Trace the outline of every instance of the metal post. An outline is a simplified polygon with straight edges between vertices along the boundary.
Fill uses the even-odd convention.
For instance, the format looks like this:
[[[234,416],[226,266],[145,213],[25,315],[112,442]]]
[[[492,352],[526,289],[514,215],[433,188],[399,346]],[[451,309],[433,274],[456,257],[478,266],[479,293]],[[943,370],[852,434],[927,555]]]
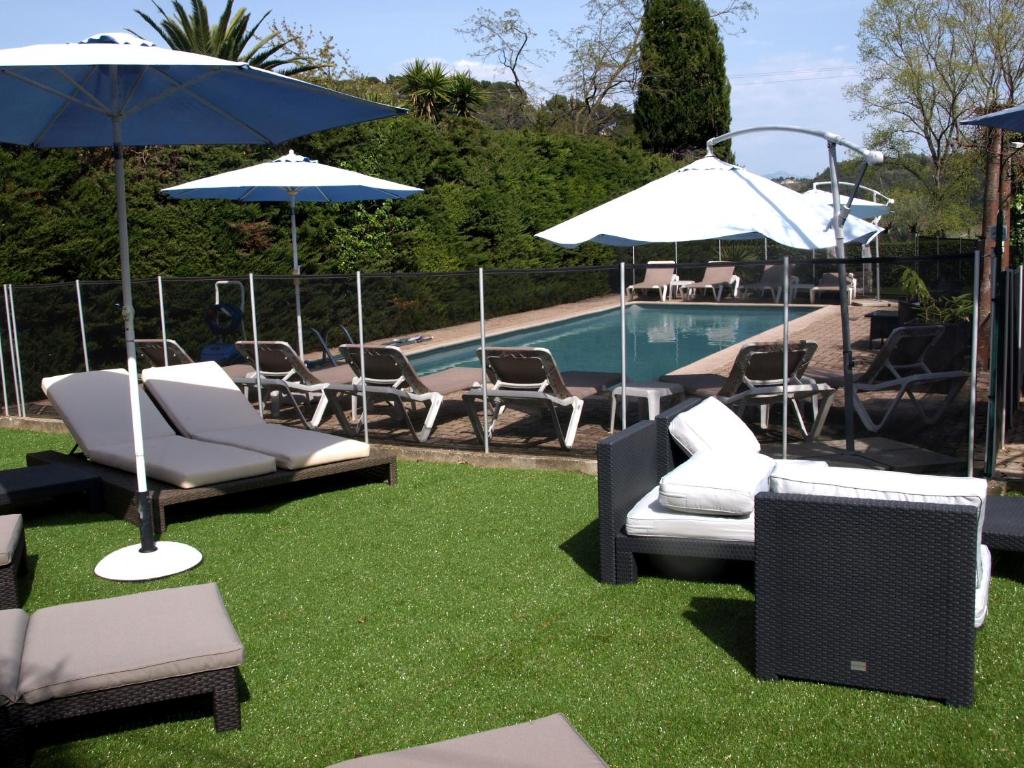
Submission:
[[[250,295],[250,306],[253,340],[254,358],[256,373],[256,380],[258,408],[262,420],[264,417],[264,408],[262,392],[262,381],[259,354],[256,302],[254,276],[251,271],[248,276]]]
[[[841,216],[841,205],[839,197],[836,151],[837,144],[833,141],[828,141],[828,149],[829,171],[832,184],[833,210],[833,229],[835,240],[835,252],[838,264],[838,274],[842,331],[845,429],[845,445],[848,452],[854,452],[854,415],[853,400],[856,396],[853,381],[853,363],[849,309],[849,296],[847,288],[847,274]]]
[[[20,407],[21,398],[20,400],[19,386],[17,374],[17,365],[15,355],[14,334],[11,317],[11,313],[9,293],[10,284],[3,284],[3,291],[5,310],[5,316],[7,324],[8,336],[8,348],[10,359],[13,393],[15,404],[15,408],[19,416],[23,416]]]
[[[789,333],[789,324],[790,286],[789,282],[790,266],[789,256],[786,252],[783,257],[783,274],[784,278],[783,287],[784,304],[783,331],[783,373],[782,394],[783,398],[782,405],[782,458],[786,460],[788,452],[788,408],[789,404],[788,397]]]
[[[969,407],[967,476],[974,477],[976,416],[978,357],[979,314],[980,293],[981,251],[976,249],[974,253],[973,271],[971,337],[971,365]]]
[[[620,262],[620,342],[621,364],[621,427],[624,431],[627,427],[627,349],[625,283],[625,264]]]
[[[368,404],[366,394],[365,359],[364,348],[364,324],[362,296],[361,271],[356,271],[358,329],[359,345],[359,368],[361,373],[360,380],[362,403],[362,417],[364,436],[364,441],[369,445],[368,426]]]
[[[157,279],[160,326],[163,351],[163,358],[165,366],[170,364],[168,353],[168,345],[166,325],[164,295],[163,288],[162,275],[158,275]]]
[[[84,368],[86,372],[90,371],[90,367],[87,344],[87,337],[85,324],[82,298],[81,293],[80,280],[76,279],[75,284],[77,303],[77,307],[84,364]]]
[[[2,334],[0,334],[0,386],[2,386],[2,395],[4,407],[4,416],[10,416],[7,388],[6,371],[4,362],[2,338]]]
[[[293,275],[296,317],[297,338],[298,344],[297,349],[300,359],[304,359],[304,352],[300,288],[300,270],[298,256],[296,221],[295,203],[297,190],[289,190],[291,233],[291,241],[293,260]]]
[[[486,326],[484,272],[482,266],[478,271],[480,326],[481,350],[480,354],[481,368],[481,379],[483,422],[483,432],[484,452],[489,454],[489,422],[487,384],[488,380],[486,365]]]
[[[19,336],[17,324],[15,301],[13,290],[13,285],[8,284],[8,289],[10,293],[10,317],[13,334],[13,340],[16,370],[15,373],[17,380],[17,389],[19,396],[19,414],[23,417],[27,417],[27,410],[25,390],[23,380],[23,371],[20,356],[20,349]]]

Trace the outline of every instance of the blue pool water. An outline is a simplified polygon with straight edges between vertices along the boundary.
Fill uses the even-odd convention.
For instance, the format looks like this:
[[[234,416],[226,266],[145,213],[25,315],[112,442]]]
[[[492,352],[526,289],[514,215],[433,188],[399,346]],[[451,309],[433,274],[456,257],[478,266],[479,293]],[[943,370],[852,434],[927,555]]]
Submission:
[[[634,380],[656,380],[662,375],[783,323],[783,309],[776,306],[749,306],[692,305],[672,306],[630,305],[626,311],[628,376]],[[620,316],[618,308],[524,330],[487,336],[487,344],[497,346],[538,346],[550,349],[561,370],[620,371]],[[406,349],[419,373],[426,374],[457,366],[479,366],[475,353],[480,343],[472,342],[418,354]],[[791,319],[804,315],[813,308],[790,308]]]

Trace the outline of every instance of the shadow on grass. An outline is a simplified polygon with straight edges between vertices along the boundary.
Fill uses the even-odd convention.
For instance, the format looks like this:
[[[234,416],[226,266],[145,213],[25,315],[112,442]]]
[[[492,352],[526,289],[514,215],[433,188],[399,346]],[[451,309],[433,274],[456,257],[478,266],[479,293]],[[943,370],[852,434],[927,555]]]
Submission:
[[[598,521],[595,519],[560,545],[561,550],[569,555],[576,563],[581,568],[589,575],[597,581],[600,577],[598,525]]]
[[[728,598],[716,598],[696,597],[691,600],[689,608],[683,612],[683,617],[689,621],[710,640],[731,656],[753,676],[755,668],[755,604],[753,600],[743,600]]]
[[[994,576],[1010,579],[1020,583],[1024,584],[1024,554],[1015,552],[993,552],[993,564],[992,571]]]

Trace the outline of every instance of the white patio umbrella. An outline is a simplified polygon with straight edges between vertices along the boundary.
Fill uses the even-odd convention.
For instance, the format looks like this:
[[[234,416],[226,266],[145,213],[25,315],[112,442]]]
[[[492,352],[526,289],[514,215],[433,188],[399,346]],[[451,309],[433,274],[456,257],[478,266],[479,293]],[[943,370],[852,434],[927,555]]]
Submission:
[[[76,44],[47,44],[0,50],[0,142],[39,147],[80,147],[111,146],[114,158],[125,337],[130,382],[137,381],[137,370],[122,146],[129,145],[233,144],[272,144],[327,128],[397,115],[405,110],[369,102],[242,63],[160,48],[138,37],[122,33],[101,33]],[[95,569],[99,576],[121,580],[143,580],[168,575],[196,566],[202,556],[192,547],[165,541],[156,546],[149,503],[137,386],[129,386],[129,405],[132,417],[142,547],[130,546],[106,556]]]
[[[814,203],[797,192],[745,169],[713,157],[704,157],[663,177],[535,235],[568,248],[589,241],[615,246],[622,246],[704,240],[764,237],[787,246],[809,250],[835,247],[831,205]],[[855,217],[849,217],[843,230],[846,242],[865,241],[882,230]]]
[[[419,193],[422,189],[322,164],[315,160],[298,155],[289,149],[288,154],[268,162],[199,179],[161,190],[175,199],[224,199],[245,202],[290,202],[291,237],[293,273],[296,277],[300,274],[295,211],[295,202],[333,202],[337,203],[370,200],[400,199]],[[299,356],[304,356],[300,288],[296,279],[295,288],[296,320]]]
[[[840,193],[844,204],[849,203],[851,215],[867,221],[876,220],[890,212],[893,201],[890,197],[879,201],[855,198],[851,201]],[[831,210],[832,202],[832,194],[830,189],[824,189],[816,186],[802,194],[816,202],[828,206]]]

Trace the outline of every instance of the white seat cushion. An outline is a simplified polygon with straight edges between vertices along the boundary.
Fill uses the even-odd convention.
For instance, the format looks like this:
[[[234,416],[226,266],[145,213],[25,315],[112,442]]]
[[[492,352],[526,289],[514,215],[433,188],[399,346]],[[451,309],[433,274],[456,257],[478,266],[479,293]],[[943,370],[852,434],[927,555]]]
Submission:
[[[725,405],[713,397],[709,397],[676,416],[671,422],[669,428],[670,435],[682,449],[692,456],[702,450],[725,451],[731,453],[760,453],[760,445],[755,435],[739,417]]]
[[[271,456],[279,468],[292,470],[356,458],[369,456],[369,446],[361,441],[283,425],[265,423],[261,421],[258,425],[238,429],[215,431],[203,431],[195,436],[198,440],[255,451]]]
[[[741,517],[682,514],[667,508],[659,501],[659,487],[655,487],[642,498],[627,514],[625,528],[627,534],[633,536],[707,539],[723,541],[754,542],[754,513]]]
[[[141,375],[146,388],[182,434],[196,438],[200,432],[216,432],[263,424],[262,419],[225,371],[213,361],[145,369]]]
[[[976,628],[981,627],[987,617],[988,609],[988,599],[992,560],[990,550],[986,545],[982,545],[979,551],[979,562],[981,574],[981,579],[975,593],[975,620],[974,624]]]
[[[776,460],[759,453],[702,450],[661,478],[659,499],[662,506],[671,511],[688,514],[739,517],[750,515],[754,509],[754,496],[768,489],[770,476]]]
[[[191,488],[270,473],[276,470],[275,458],[267,454],[174,435],[143,440],[147,476],[181,488]],[[94,448],[89,455],[96,462],[130,472],[135,472],[134,446],[130,442]]]

